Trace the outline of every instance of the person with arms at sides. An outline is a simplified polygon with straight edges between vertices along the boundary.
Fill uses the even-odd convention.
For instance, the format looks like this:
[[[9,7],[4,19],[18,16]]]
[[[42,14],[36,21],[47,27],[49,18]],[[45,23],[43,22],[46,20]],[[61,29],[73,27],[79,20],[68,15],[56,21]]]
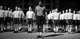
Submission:
[[[80,11],[78,11],[76,15],[77,25],[76,27],[76,31],[77,33],[80,26]]]
[[[1,26],[0,31],[2,34],[4,27],[3,23],[4,25],[4,13],[3,6],[0,6],[0,28]]]
[[[19,17],[20,19],[19,14],[20,14],[18,10],[18,7],[15,7],[15,10],[12,14],[15,16],[13,17],[14,23],[14,33],[18,33],[19,31],[18,32],[19,28],[18,30],[19,26]]]
[[[56,9],[58,8],[54,9],[53,13],[52,11],[53,15],[54,25],[55,26],[54,29],[55,32],[58,32],[59,25],[60,13],[58,13],[58,9]]]
[[[44,22],[45,20],[44,21],[45,15],[45,6],[43,6],[41,1],[39,1],[39,4],[40,5],[36,6],[35,10],[36,18],[37,22],[36,20],[37,24],[38,32],[39,32],[37,37],[39,38],[42,37],[43,27]]]
[[[19,29],[20,31],[24,18],[24,13],[20,7],[18,7],[19,15],[18,13],[19,17],[19,23],[20,21],[19,25]]]
[[[54,10],[50,11],[48,15],[47,15],[48,27],[50,27],[53,31],[53,15],[52,11]]]
[[[73,12],[72,14],[71,9],[69,9],[69,12],[67,14],[68,26],[67,25],[68,29],[68,30],[69,35],[72,31],[72,29],[73,25],[72,27],[73,23],[73,19],[72,21],[73,17]]]
[[[29,7],[29,11],[27,11],[26,15],[26,19],[28,19],[28,33],[31,33],[32,32],[33,22],[33,18],[35,14],[33,13],[35,12],[33,12],[31,7]]]
[[[61,27],[65,30],[65,19],[64,21],[65,17],[65,13],[63,9],[61,16],[60,14],[60,23]]]

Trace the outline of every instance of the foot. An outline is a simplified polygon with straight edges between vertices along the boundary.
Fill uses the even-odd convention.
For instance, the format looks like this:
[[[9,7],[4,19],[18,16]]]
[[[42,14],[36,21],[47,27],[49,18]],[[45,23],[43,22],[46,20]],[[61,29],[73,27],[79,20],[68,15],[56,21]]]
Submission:
[[[14,33],[18,33],[18,31],[14,31]]]
[[[41,38],[42,36],[43,35],[38,35],[37,38]]]
[[[28,31],[28,33],[32,33],[32,31]]]
[[[0,31],[0,33],[3,33],[3,31]]]

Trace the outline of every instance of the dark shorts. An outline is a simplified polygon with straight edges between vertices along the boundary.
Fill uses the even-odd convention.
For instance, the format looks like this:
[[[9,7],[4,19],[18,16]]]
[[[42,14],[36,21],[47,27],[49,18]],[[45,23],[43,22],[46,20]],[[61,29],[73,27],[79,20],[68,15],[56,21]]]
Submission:
[[[66,20],[60,20],[59,25],[60,25],[63,26],[61,25],[66,25]]]
[[[11,20],[12,22],[11,17],[5,17],[5,22],[11,22]]]
[[[19,23],[19,18],[14,18],[14,24],[19,24],[20,22]]]
[[[54,25],[57,26],[58,26],[60,21],[58,20],[54,20]]]
[[[77,20],[73,20],[73,25],[77,25]]]
[[[4,23],[4,18],[2,16],[0,19],[0,24]]]
[[[73,20],[71,19],[68,20],[68,25],[73,25]]]
[[[43,25],[45,21],[45,17],[41,16],[37,16],[36,19],[36,24],[39,25]]]
[[[75,24],[80,25],[80,20],[77,20],[77,23]]]
[[[50,18],[48,24],[52,25],[53,23],[53,22]]]
[[[28,18],[28,24],[32,24],[33,23],[33,19],[32,18]]]

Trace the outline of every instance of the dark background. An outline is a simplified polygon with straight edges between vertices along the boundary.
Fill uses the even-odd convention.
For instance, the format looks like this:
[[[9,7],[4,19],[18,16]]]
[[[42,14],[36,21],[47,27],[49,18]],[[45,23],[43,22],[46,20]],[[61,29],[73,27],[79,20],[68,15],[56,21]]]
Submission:
[[[15,6],[21,7],[24,12],[26,12],[27,11],[29,6],[30,6],[34,9],[33,10],[36,8],[34,7],[38,5],[38,1],[42,1],[45,6],[47,10],[47,11],[51,10],[55,8],[59,8],[59,10],[63,10],[71,8],[73,10],[79,10],[80,8],[80,2],[79,4],[80,1],[78,0],[0,0],[0,5],[4,6],[5,7],[9,7],[14,10]]]

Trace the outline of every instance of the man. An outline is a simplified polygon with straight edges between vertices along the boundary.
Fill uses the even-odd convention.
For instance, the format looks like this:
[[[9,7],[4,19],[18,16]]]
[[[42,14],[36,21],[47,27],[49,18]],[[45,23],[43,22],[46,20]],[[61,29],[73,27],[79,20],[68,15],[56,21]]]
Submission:
[[[73,19],[72,21],[73,17],[73,12],[72,14],[71,9],[69,9],[69,12],[67,14],[68,26],[67,25],[68,29],[68,32],[71,33],[72,29]]]
[[[59,16],[60,18],[60,13],[58,13],[58,9],[56,9],[51,13],[53,13],[53,17],[55,28],[54,26],[54,31],[57,32],[58,32],[59,24],[59,18],[60,20]]]
[[[4,26],[3,27],[4,19],[4,13],[3,6],[0,6],[0,32],[3,32]]]
[[[39,33],[37,37],[42,37],[43,27],[43,26],[45,19],[44,21],[45,16],[44,13],[45,15],[44,9],[45,11],[45,7],[43,6],[41,1],[39,1],[39,5],[37,7],[36,5],[35,11],[36,15],[37,19],[36,17],[37,22],[38,30]]]
[[[28,20],[28,32],[31,33],[32,31],[33,22],[34,12],[33,12],[31,7],[29,7],[29,11],[28,12],[27,10],[26,17]]]
[[[63,10],[62,13],[60,16],[60,24],[63,29],[65,29],[65,24],[66,26],[65,19],[65,12]]]
[[[76,15],[77,24],[76,29],[76,31],[77,33],[80,26],[80,11],[78,11],[78,13]]]
[[[14,18],[14,33],[18,33],[19,27],[19,14],[20,14],[18,10],[18,7],[15,7],[15,10],[12,14],[14,15],[13,20]]]
[[[53,19],[52,21],[53,17],[52,19],[53,15],[53,12],[52,14],[51,10],[47,16],[48,20],[47,20],[48,22],[48,26],[52,28],[53,26],[52,27],[53,23]]]
[[[75,27],[77,33],[77,24],[76,13],[77,12],[73,11],[73,27]]]

